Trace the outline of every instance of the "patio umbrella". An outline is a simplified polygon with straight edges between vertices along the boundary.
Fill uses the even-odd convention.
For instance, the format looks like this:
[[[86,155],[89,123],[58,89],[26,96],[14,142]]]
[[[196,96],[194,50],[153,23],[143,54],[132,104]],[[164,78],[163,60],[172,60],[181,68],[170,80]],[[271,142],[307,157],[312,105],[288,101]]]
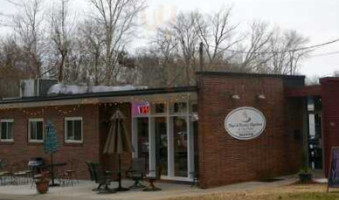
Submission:
[[[50,121],[47,121],[46,126],[46,132],[44,142],[44,149],[45,153],[50,154],[51,160],[51,174],[52,184],[49,186],[58,186],[58,184],[55,184],[54,181],[54,175],[53,158],[53,154],[58,151],[59,145],[59,144],[57,140],[56,133],[55,129],[53,125]]]
[[[119,184],[118,188],[115,189],[118,191],[123,191],[127,190],[126,188],[122,188],[121,183],[121,154],[125,152],[132,152],[133,150],[131,143],[131,141],[124,123],[125,119],[124,115],[122,114],[120,110],[117,110],[112,116],[110,120],[111,124],[107,139],[104,148],[103,153],[108,155],[113,154],[118,154],[118,178]]]

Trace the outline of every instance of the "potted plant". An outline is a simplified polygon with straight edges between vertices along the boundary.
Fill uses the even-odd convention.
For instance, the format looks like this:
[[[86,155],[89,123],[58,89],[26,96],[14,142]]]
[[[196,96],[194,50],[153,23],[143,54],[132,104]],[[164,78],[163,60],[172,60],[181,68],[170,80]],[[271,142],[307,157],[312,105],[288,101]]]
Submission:
[[[304,151],[302,157],[302,162],[303,166],[299,172],[299,179],[300,183],[310,183],[312,180],[312,174],[310,168],[308,167],[307,156],[306,151]]]
[[[44,194],[48,192],[49,182],[50,181],[49,178],[49,172],[47,171],[42,171],[41,173],[36,175],[35,178],[35,182],[37,191],[41,194]]]
[[[301,183],[310,183],[312,180],[312,173],[311,173],[309,168],[307,167],[302,169],[301,169],[299,173],[299,179]]]

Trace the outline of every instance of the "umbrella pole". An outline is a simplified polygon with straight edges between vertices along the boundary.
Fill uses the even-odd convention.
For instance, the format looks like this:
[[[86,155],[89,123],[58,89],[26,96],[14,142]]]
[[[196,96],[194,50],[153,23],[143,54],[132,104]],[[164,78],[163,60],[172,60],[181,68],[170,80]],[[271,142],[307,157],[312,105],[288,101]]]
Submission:
[[[121,166],[121,154],[118,154],[118,188],[116,188],[116,191],[126,191],[130,189],[126,188],[123,188],[121,183],[122,181],[122,175],[121,171],[122,173]]]
[[[121,173],[121,154],[119,154],[118,157],[118,164],[119,168],[118,173],[119,183],[119,187],[117,188],[121,189],[122,188],[121,183],[121,178],[122,180]]]
[[[50,171],[51,175],[51,179],[52,183],[49,185],[50,187],[59,186],[59,184],[56,184],[55,181],[54,165],[53,157],[53,153],[50,154],[51,162],[51,173]]]
[[[55,185],[54,180],[54,172],[53,159],[53,153],[51,153],[50,157],[51,155],[51,171],[52,185],[53,187]]]

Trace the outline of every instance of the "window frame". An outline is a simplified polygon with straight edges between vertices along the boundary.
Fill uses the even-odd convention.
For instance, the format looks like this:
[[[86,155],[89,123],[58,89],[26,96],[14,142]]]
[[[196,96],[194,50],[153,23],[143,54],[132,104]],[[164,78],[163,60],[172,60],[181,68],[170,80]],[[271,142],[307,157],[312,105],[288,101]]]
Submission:
[[[83,144],[83,138],[84,134],[83,133],[83,117],[65,117],[64,122],[64,137],[65,137],[64,139],[65,143],[70,144]],[[69,121],[81,121],[81,140],[68,139],[67,135],[68,133],[68,127],[67,122]],[[73,127],[73,132],[74,130],[74,125]]]
[[[14,125],[14,119],[1,119],[0,122],[0,142],[14,142],[14,129],[13,131]],[[6,123],[7,125],[8,126],[8,123],[12,123],[12,138],[10,139],[2,139],[2,123]],[[7,128],[7,138],[8,136],[8,127]]]
[[[44,119],[42,118],[30,118],[28,121],[28,142],[31,143],[43,143],[44,141],[45,134],[44,131],[45,133],[44,123]],[[42,122],[42,137],[41,141],[40,139],[32,139],[31,136],[31,122]]]

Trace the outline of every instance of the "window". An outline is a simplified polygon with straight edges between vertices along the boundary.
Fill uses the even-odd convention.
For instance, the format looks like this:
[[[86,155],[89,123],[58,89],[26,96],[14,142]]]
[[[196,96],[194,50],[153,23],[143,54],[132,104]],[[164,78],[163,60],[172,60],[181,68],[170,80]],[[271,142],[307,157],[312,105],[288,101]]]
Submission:
[[[29,142],[43,142],[44,132],[43,123],[43,119],[29,119],[29,125],[28,130],[29,138]]]
[[[165,113],[166,111],[166,104],[160,103],[156,103],[155,105],[154,103],[153,110],[154,108],[153,113],[158,114]]]
[[[65,139],[67,143],[82,143],[83,141],[83,136],[82,131],[83,133],[82,122],[82,117],[73,117],[71,118],[65,118]]]
[[[13,140],[13,128],[14,120],[10,119],[6,119],[8,120],[1,120],[0,123],[0,132],[1,136],[0,140],[3,142],[12,142]]]
[[[175,102],[173,106],[174,108],[174,113],[186,113],[187,111],[187,103],[183,102],[176,102],[176,104]]]

